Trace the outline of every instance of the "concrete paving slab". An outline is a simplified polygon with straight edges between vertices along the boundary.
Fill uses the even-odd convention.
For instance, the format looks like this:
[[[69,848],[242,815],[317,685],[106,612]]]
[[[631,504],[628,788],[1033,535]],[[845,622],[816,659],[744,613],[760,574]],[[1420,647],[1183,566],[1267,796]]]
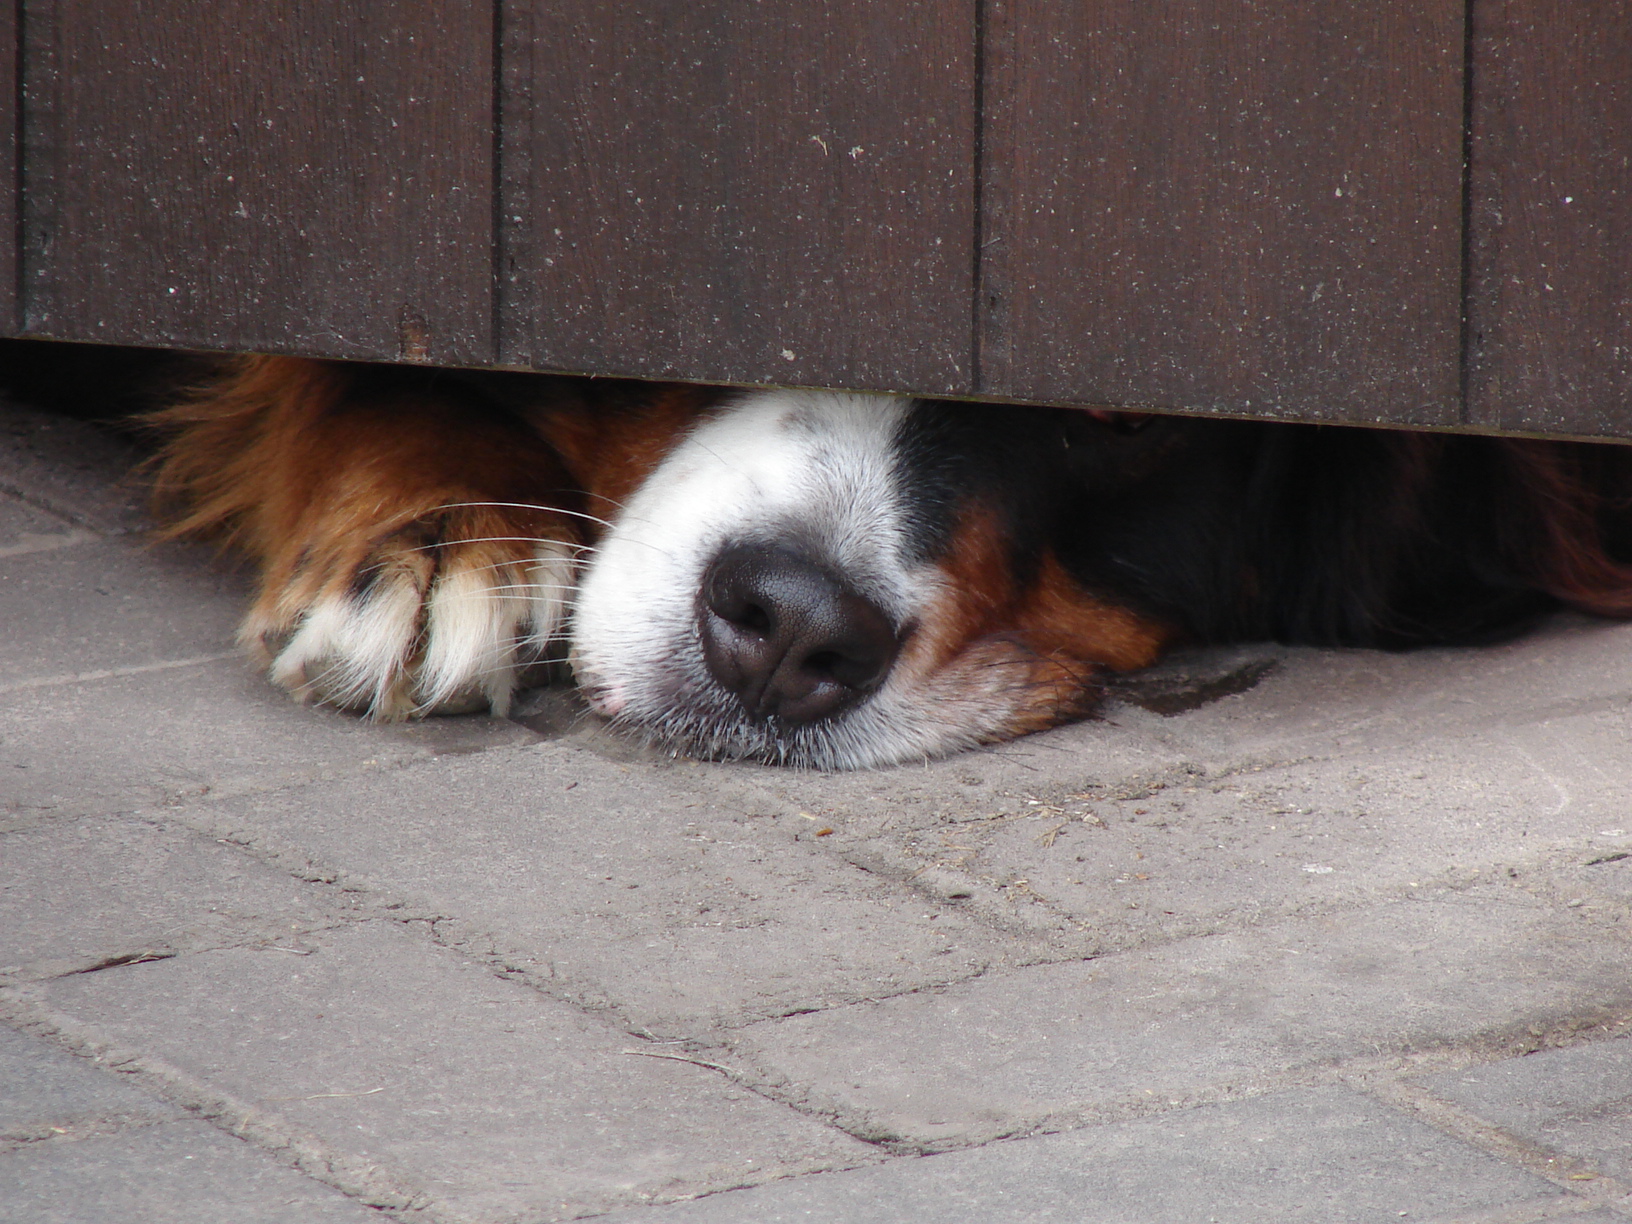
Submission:
[[[377,888],[444,916],[440,936],[530,974],[553,994],[616,1011],[628,1024],[665,1033],[700,1031],[710,1021],[736,1022],[962,979],[1000,963],[1034,960],[1044,949],[822,852],[816,821],[757,803],[754,794],[694,763],[618,762],[565,741],[471,757],[450,758],[376,776],[257,795],[187,816],[253,847],[269,836],[344,869],[346,884]]]
[[[175,1122],[113,1136],[69,1142],[48,1142],[0,1156],[0,1224],[244,1224],[365,1224],[391,1218],[276,1162],[268,1155],[219,1132],[204,1122]]]
[[[1258,754],[1267,761],[1416,747],[1427,738],[1449,738],[1464,730],[1531,725],[1558,716],[1598,709],[1624,709],[1632,690],[1632,625],[1561,613],[1512,641],[1483,647],[1438,648],[1398,653],[1355,650],[1286,649],[1280,654],[1280,664],[1245,695],[1225,698],[1172,719],[1158,719],[1141,711],[1122,709],[1117,720],[1165,731],[1196,752],[1213,746],[1232,755]]]
[[[234,649],[234,634],[248,594],[243,579],[210,562],[211,553],[201,548],[169,545],[137,550],[124,540],[85,542],[75,547],[0,556],[0,618],[8,627],[0,643],[0,686],[223,653]]]
[[[130,475],[143,456],[128,440],[86,423],[0,399],[0,490],[104,536],[144,532],[150,524],[144,510],[146,495],[142,482]]]
[[[1632,1039],[1622,1038],[1543,1052],[1436,1076],[1424,1082],[1436,1094],[1517,1135],[1583,1161],[1602,1172],[1623,1181],[1632,1181]]]
[[[997,973],[954,987],[751,1026],[728,1036],[731,1056],[750,1061],[792,1098],[842,1118],[853,1133],[935,1147],[969,1144],[1035,1128],[1260,1090],[1346,1059],[1395,1055],[1458,1044],[1497,1047],[1584,1015],[1621,1013],[1632,1004],[1632,945],[1621,935],[1511,889],[1489,888],[1279,924],[1095,960]]]
[[[714,1070],[672,1057],[675,1047],[640,1041],[398,928],[371,925],[329,933],[306,958],[242,948],[57,979],[34,988],[43,1006],[128,1048],[146,1051],[192,1080],[277,1119],[357,1164],[387,1170],[395,1182],[417,1186],[426,1204],[475,1219],[561,1219],[674,1194],[870,1162],[874,1149],[733,1084]]]
[[[190,832],[129,818],[92,818],[0,833],[0,979],[25,980],[85,971],[122,959],[154,959],[203,948],[234,944],[291,942],[302,932],[336,924],[348,898],[338,890],[326,890],[265,866],[238,850]]]
[[[175,1120],[184,1116],[176,1108],[141,1091],[107,1071],[98,1069],[36,1038],[0,1026],[0,1153],[11,1147],[68,1137],[77,1138]],[[5,1184],[4,1157],[0,1154],[0,1185]]]
[[[160,666],[69,683],[31,686],[0,693],[0,827],[14,827],[53,817],[102,814],[236,794],[395,767],[444,753],[461,754],[537,740],[534,734],[512,723],[483,717],[433,719],[413,724],[377,725],[339,711],[297,706],[254,674],[236,656],[195,664]]]
[[[1553,898],[1572,907],[1583,907],[1632,926],[1632,849],[1617,849],[1623,843],[1620,838],[1606,836],[1616,830],[1606,829],[1600,845],[1580,851],[1554,863],[1546,873],[1533,876],[1520,872],[1514,877],[1539,889],[1546,889]]]
[[[1621,778],[1580,789],[1579,799],[1562,811],[1547,775],[1583,778],[1583,760],[1621,752],[1621,731],[1598,735],[1571,720],[1521,741],[1466,741],[1460,760],[1432,752],[1379,754],[1207,777],[1179,772],[1137,785],[1033,786],[1031,799],[1007,813],[949,813],[934,825],[869,832],[835,842],[842,854],[859,840],[879,871],[931,881],[946,896],[996,899],[1012,894],[1055,914],[1060,925],[1092,933],[1097,950],[1112,950],[1302,913],[1321,912],[1407,893],[1417,887],[1501,876],[1512,864],[1532,864],[1565,849],[1582,859],[1632,846],[1624,813],[1632,809],[1632,782]]]
[[[894,1161],[879,1167],[811,1177],[709,1197],[692,1203],[614,1214],[605,1224],[1092,1224],[1389,1224],[1461,1217],[1506,1208],[1509,1224],[1524,1224],[1580,1205],[1542,1179],[1513,1168],[1366,1098],[1336,1088],[1297,1091],[1170,1113],[1158,1118],[988,1145],[978,1150]]]
[[[61,518],[13,497],[0,493],[0,558],[56,548],[96,538],[93,534]]]

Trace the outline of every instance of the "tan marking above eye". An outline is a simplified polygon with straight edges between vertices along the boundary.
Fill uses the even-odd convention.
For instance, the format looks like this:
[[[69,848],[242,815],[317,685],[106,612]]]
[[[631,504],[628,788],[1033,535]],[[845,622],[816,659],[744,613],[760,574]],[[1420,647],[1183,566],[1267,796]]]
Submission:
[[[1152,665],[1176,633],[1173,627],[1142,616],[1125,607],[1103,601],[1080,587],[1051,552],[1044,560],[1020,610],[1015,628],[1033,648],[1045,654],[1064,653],[1078,660],[1100,664],[1116,671],[1131,671]]]
[[[1096,675],[1101,668],[1127,672],[1151,665],[1176,634],[1176,629],[1084,591],[1052,553],[1046,554],[1023,586],[1013,570],[1013,554],[998,515],[989,506],[971,505],[965,512],[940,569],[946,582],[923,616],[923,628],[907,645],[898,664],[912,684],[945,700],[965,696],[984,707],[988,738],[1001,738],[1043,729],[1087,714],[1097,696]],[[998,686],[991,682],[1000,673],[1008,680]]]
[[[1018,638],[1043,656],[1062,656],[1124,672],[1149,666],[1175,634],[1173,628],[1084,591],[1052,552],[1045,554],[1030,581],[1022,588],[1013,569],[1013,557],[1004,527],[992,508],[975,504],[966,509],[940,568],[947,579],[943,595],[927,613],[925,637],[933,644],[935,664],[947,663],[978,639],[995,636]]]

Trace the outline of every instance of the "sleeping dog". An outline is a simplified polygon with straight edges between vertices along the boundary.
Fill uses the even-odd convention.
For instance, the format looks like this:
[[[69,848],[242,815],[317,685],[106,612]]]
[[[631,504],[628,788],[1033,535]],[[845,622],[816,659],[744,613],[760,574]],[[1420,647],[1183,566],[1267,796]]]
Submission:
[[[1048,727],[1089,713],[1102,675],[1147,667],[1171,644],[1255,640],[1387,647],[1494,640],[1561,604],[1607,616],[1632,614],[1628,464],[1620,447],[978,404],[820,391],[732,389],[248,357],[158,419],[170,435],[156,483],[177,535],[217,534],[247,552],[260,567],[260,588],[240,637],[291,693],[390,719],[487,708],[500,715],[540,665],[564,652],[591,707],[614,724],[677,752],[832,769],[922,759]]]

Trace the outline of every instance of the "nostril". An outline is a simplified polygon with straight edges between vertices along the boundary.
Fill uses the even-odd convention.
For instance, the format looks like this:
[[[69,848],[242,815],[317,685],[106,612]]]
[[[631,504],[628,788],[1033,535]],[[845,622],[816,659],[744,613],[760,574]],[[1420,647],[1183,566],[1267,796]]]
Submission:
[[[875,649],[870,649],[865,642],[851,643],[848,653],[837,650],[819,650],[805,657],[799,664],[800,668],[811,677],[832,682],[860,692],[871,691],[883,677],[893,659],[893,648],[887,657]]]
[[[772,628],[772,618],[766,610],[758,605],[750,603],[733,613],[721,613],[725,618],[741,628],[760,634],[769,633]]]
[[[806,723],[834,715],[877,688],[887,676],[899,648],[899,637],[888,615],[830,571],[788,548],[768,545],[738,545],[723,551],[708,568],[700,594],[699,623],[705,660],[715,681],[735,695],[751,718],[776,717],[786,723]]]
[[[840,674],[845,668],[845,660],[843,656],[833,651],[820,651],[804,659],[803,667],[812,674],[837,678],[841,678]]]
[[[731,626],[763,635],[772,629],[774,620],[764,604],[755,601],[751,577],[744,574],[739,566],[723,566],[716,564],[710,568],[704,584],[704,601],[708,610]]]

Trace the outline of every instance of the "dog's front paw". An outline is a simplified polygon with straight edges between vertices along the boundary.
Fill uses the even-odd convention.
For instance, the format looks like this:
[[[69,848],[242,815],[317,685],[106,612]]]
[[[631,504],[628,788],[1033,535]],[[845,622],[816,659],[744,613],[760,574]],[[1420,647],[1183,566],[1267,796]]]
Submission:
[[[351,529],[321,533],[279,570],[268,571],[260,598],[239,632],[241,641],[268,666],[271,679],[298,697],[363,711],[380,720],[488,709],[502,716],[527,669],[543,661],[560,629],[574,583],[576,546],[571,529],[559,515],[545,508],[480,505],[443,508],[370,538]]]

